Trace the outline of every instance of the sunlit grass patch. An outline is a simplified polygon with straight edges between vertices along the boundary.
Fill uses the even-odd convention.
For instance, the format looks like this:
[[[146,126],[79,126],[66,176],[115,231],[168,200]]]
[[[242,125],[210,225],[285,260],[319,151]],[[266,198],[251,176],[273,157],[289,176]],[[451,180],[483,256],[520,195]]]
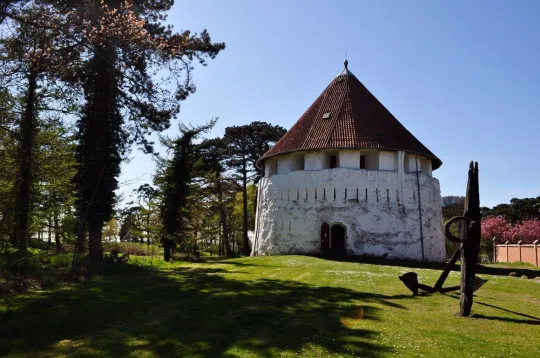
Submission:
[[[433,285],[441,270],[347,262],[328,261],[312,257],[292,256],[246,258],[200,262],[165,262],[159,258],[132,256],[129,264],[109,265],[100,278],[60,288],[32,291],[12,296],[10,309],[0,301],[0,355],[25,357],[32,356],[97,356],[161,357],[166,356],[195,357],[315,357],[447,356],[524,357],[539,356],[540,285],[534,281],[505,276],[483,275],[489,281],[476,293],[472,319],[453,316],[459,310],[459,294],[414,297],[396,277],[410,270],[418,272],[420,282]],[[459,272],[451,272],[447,285],[459,283]]]

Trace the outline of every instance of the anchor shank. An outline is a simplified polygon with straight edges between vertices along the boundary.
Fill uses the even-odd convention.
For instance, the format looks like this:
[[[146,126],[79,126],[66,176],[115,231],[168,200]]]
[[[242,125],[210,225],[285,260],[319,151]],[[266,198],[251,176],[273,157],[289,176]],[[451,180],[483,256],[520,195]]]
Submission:
[[[441,274],[434,287],[435,291],[441,292],[441,289],[448,276],[450,272],[453,268],[455,264],[460,257],[460,249],[458,248],[454,253],[451,258],[444,270]]]

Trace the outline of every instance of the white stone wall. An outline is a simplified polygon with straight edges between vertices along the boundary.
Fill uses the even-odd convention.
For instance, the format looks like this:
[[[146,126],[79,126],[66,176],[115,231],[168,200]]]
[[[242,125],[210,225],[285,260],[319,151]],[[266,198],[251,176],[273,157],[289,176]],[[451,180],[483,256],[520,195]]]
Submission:
[[[295,153],[290,155],[291,165],[291,171],[302,170],[304,170],[305,164],[305,157],[303,152],[298,152],[300,153]]]
[[[429,176],[432,176],[432,162],[430,158],[422,157],[414,154],[408,153],[405,156],[405,172],[411,173],[417,171],[415,170],[421,171]]]
[[[387,151],[379,151],[379,170],[397,170],[397,152]]]
[[[360,150],[342,150],[338,152],[339,158],[338,162],[340,168],[344,168],[359,169],[360,167]]]
[[[426,158],[422,158],[420,168],[421,166],[421,171],[425,173],[430,176],[432,176],[432,163],[430,159]]]
[[[277,158],[271,158],[267,160],[266,160],[264,164],[265,166],[265,177],[269,177],[274,175],[277,174]]]
[[[418,202],[420,196],[421,202],[424,255],[424,260],[441,262],[445,260],[445,251],[439,181],[423,173],[418,174],[421,191],[419,197],[416,174],[393,171],[382,171],[336,168],[322,170],[298,171],[262,179],[259,184],[259,205],[257,215],[256,234],[253,243],[253,255],[269,255],[303,253],[308,254],[320,254],[320,229],[323,222],[331,223],[338,222],[343,223],[347,229],[346,247],[349,254],[382,256],[405,259],[422,260],[419,207]]]
[[[414,172],[417,170],[416,167],[416,163],[415,161],[417,160],[418,156],[414,154],[407,153],[405,157],[406,162],[405,169],[406,167],[406,172]],[[421,170],[421,166],[419,162],[418,165],[418,170]]]
[[[374,170],[378,170],[379,168],[379,154],[377,150],[369,150],[365,151],[362,151],[362,155],[366,155],[366,169]]]
[[[277,167],[277,173],[279,174],[283,174],[288,173],[292,171],[292,163],[291,156],[289,155],[281,155],[277,157],[278,164]]]
[[[320,170],[324,168],[326,157],[324,152],[320,151],[316,152],[306,152],[305,155],[305,170]]]

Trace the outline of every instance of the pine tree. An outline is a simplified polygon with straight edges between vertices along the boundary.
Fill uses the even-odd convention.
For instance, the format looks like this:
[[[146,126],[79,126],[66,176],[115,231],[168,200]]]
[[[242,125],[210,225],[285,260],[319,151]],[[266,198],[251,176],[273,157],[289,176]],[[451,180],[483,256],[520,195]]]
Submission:
[[[198,36],[187,31],[176,33],[162,23],[166,20],[166,13],[172,5],[172,1],[163,0],[150,2],[142,0],[122,3],[116,1],[62,2],[66,13],[73,10],[79,15],[83,30],[80,35],[88,50],[88,59],[79,75],[83,85],[86,103],[81,118],[78,122],[77,171],[77,209],[79,220],[79,247],[81,246],[83,224],[89,228],[89,259],[100,260],[103,254],[101,243],[102,227],[111,217],[120,170],[120,164],[132,143],[137,143],[147,152],[152,152],[152,143],[145,138],[152,131],[160,131],[169,127],[171,119],[178,113],[179,107],[177,102],[184,99],[195,90],[191,82],[191,60],[197,59],[204,64],[204,58],[214,58],[225,46],[221,43],[213,43],[205,30]],[[175,93],[167,92],[167,86],[158,86],[152,72],[170,68],[171,80],[184,77],[184,82],[173,81]]]
[[[14,204],[14,224],[12,242],[21,254],[26,252],[29,235],[30,216],[35,201],[33,188],[36,146],[40,114],[46,111],[51,111],[55,105],[62,102],[59,98],[66,94],[62,87],[56,85],[56,81],[65,74],[66,63],[71,63],[78,55],[76,46],[70,46],[66,52],[66,42],[58,39],[60,31],[46,24],[51,15],[51,9],[40,2],[20,2],[15,1],[2,9],[10,8],[10,17],[4,15],[1,19],[4,26],[16,31],[6,31],[0,41],[0,52],[3,62],[0,78],[4,87],[17,94],[21,101],[20,121],[17,127],[18,147],[18,170]],[[22,4],[26,6],[14,6]]]
[[[243,207],[243,230],[242,234],[243,240],[243,254],[249,257],[250,251],[248,233],[248,202],[247,187],[251,174],[254,174],[253,179],[256,184],[264,174],[264,169],[260,169],[256,167],[256,161],[270,148],[271,144],[277,141],[286,131],[284,128],[263,122],[252,122],[251,124],[240,126],[227,127],[225,131],[225,140],[228,145],[228,153],[229,155],[228,164],[239,176],[238,180],[241,184],[242,189]],[[254,208],[256,207],[256,199]]]
[[[212,128],[215,123],[215,119],[209,123],[205,125],[193,128],[193,127],[180,126],[181,136],[173,140],[167,140],[165,139],[161,142],[174,152],[172,159],[159,162],[160,168],[156,177],[156,184],[160,186],[163,197],[160,213],[163,225],[163,231],[162,240],[164,248],[164,257],[165,261],[170,261],[171,257],[171,251],[175,243],[181,243],[184,238],[184,231],[186,224],[187,214],[189,210],[188,203],[188,197],[191,182],[195,174],[193,171],[193,165],[197,159],[195,146],[193,140],[202,133]]]

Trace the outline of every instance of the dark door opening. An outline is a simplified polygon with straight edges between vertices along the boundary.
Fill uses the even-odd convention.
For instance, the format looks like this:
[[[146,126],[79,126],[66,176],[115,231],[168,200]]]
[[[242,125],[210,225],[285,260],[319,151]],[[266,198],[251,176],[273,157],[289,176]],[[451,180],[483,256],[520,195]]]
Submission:
[[[320,237],[321,243],[321,249],[328,249],[329,247],[329,224],[325,222],[321,226],[321,239]]]
[[[330,247],[333,249],[345,249],[345,227],[341,224],[333,224],[330,231],[331,236],[331,240]]]
[[[337,156],[335,155],[331,155],[329,158],[329,167],[332,168],[337,168]]]

